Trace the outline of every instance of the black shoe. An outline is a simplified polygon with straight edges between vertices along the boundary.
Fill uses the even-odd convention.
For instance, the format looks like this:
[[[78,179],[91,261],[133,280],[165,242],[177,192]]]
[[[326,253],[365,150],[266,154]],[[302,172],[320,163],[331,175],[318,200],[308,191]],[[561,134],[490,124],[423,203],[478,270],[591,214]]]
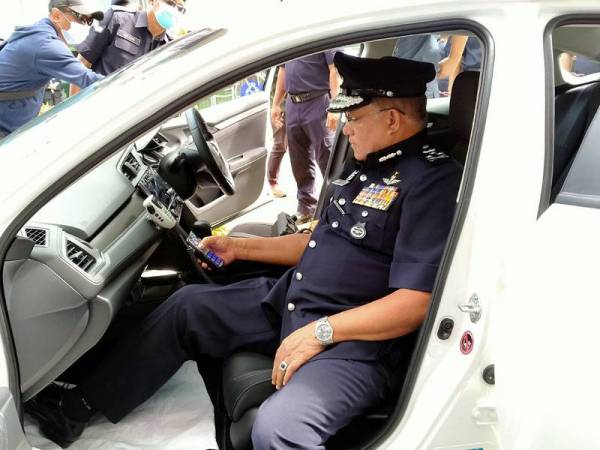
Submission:
[[[65,416],[61,406],[61,401],[64,388],[54,384],[47,388],[31,400],[25,404],[25,411],[35,419],[39,424],[40,432],[49,439],[64,449],[80,437],[88,422],[82,422],[71,419]]]

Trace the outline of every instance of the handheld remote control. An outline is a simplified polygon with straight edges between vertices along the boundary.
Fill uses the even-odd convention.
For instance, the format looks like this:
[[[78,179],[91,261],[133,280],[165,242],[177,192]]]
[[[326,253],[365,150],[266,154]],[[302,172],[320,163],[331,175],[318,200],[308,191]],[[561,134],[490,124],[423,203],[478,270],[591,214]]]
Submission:
[[[195,232],[190,232],[185,242],[193,249],[195,254],[200,260],[204,262],[210,267],[214,269],[222,269],[224,266],[224,261],[220,257],[210,250],[205,249],[199,247],[201,240],[193,233]]]

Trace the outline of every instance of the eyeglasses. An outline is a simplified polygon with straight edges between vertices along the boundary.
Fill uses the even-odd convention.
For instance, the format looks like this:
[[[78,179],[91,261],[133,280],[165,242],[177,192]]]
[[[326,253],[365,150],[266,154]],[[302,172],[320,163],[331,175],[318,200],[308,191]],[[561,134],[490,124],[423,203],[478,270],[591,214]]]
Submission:
[[[186,7],[174,0],[163,0],[166,4],[177,9],[181,14],[184,14],[186,11]]]
[[[68,7],[65,11],[69,13],[74,16],[76,20],[80,23],[90,26],[92,25],[94,19],[93,18],[89,16],[83,15],[69,8]]]
[[[395,110],[402,114],[403,115],[405,115],[405,112],[397,108],[391,107],[390,108],[386,108],[380,109],[374,112],[358,117],[354,117],[350,116],[346,113],[344,113],[345,118],[348,125],[353,126],[357,122],[362,119],[366,117],[374,115],[379,113],[382,112],[390,110]]]

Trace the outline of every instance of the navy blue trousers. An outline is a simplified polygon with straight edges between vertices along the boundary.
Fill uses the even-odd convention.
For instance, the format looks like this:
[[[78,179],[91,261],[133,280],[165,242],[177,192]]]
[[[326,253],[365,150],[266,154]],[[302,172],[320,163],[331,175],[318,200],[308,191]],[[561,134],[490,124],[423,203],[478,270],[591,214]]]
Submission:
[[[209,285],[189,285],[179,290],[153,312],[117,346],[79,386],[86,399],[110,420],[115,423],[148,398],[157,390],[188,360],[199,360],[205,355],[222,358],[241,348],[273,354],[280,342],[280,327],[264,315],[261,302],[277,280],[268,278],[257,278],[225,286]],[[386,392],[389,376],[388,370],[378,363],[333,359],[324,359],[307,362],[285,387],[271,396],[260,408],[252,436],[255,450],[292,448],[323,449],[328,438],[358,415],[381,401]]]

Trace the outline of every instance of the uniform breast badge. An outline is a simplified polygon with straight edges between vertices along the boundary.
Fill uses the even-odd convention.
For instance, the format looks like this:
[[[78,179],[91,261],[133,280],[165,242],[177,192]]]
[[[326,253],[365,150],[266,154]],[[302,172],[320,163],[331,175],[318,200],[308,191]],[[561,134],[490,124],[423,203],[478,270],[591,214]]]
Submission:
[[[392,203],[399,196],[399,188],[394,186],[390,186],[379,184],[370,184],[369,186],[362,189],[353,201],[353,203],[364,206],[384,211],[387,211]]]

